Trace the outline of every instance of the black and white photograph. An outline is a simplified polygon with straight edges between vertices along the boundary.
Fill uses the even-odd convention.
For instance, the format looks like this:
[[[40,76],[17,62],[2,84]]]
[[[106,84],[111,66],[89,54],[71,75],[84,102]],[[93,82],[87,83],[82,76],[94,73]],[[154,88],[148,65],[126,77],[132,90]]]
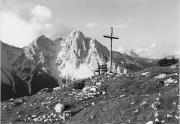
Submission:
[[[1,75],[0,116],[1,124],[180,124],[179,83],[180,33],[180,0],[0,0],[0,37]]]

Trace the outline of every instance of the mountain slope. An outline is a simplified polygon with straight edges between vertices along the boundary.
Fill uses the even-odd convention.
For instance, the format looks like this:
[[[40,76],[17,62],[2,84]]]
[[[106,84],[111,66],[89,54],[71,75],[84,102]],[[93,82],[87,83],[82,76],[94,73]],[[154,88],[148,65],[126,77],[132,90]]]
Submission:
[[[3,101],[12,97],[19,97],[33,94],[39,91],[40,89],[48,87],[54,87],[58,86],[58,84],[55,78],[48,73],[38,68],[42,65],[47,68],[48,64],[47,66],[43,65],[44,58],[39,54],[41,53],[36,51],[38,51],[35,46],[39,45],[39,44],[44,44],[44,42],[43,43],[39,43],[39,40],[36,41],[38,42],[34,42],[27,47],[23,49],[10,46],[2,42],[1,43],[1,60],[2,58],[1,65],[1,97]],[[46,51],[46,46],[50,45],[49,44],[49,40],[48,42],[45,42],[46,43],[44,47],[42,45],[40,49]],[[39,39],[41,39],[40,42],[42,42],[44,38],[44,37],[40,37]],[[48,55],[46,56],[50,57],[52,56]],[[47,41],[46,38],[45,41]]]
[[[2,123],[53,123],[57,124],[61,123],[66,124],[96,124],[113,123],[117,124],[121,123],[144,124],[148,122],[154,123],[177,124],[179,123],[179,65],[175,67],[158,67],[148,68],[134,73],[130,76],[126,75],[121,76],[113,74],[110,75],[108,74],[97,76],[91,79],[81,80],[52,89],[45,89],[40,91],[36,94],[30,97],[25,97],[3,102],[2,103],[1,111],[2,117]],[[82,83],[86,83],[82,89],[77,89],[71,84],[78,83]],[[59,104],[63,106],[62,112],[57,112],[55,108]]]

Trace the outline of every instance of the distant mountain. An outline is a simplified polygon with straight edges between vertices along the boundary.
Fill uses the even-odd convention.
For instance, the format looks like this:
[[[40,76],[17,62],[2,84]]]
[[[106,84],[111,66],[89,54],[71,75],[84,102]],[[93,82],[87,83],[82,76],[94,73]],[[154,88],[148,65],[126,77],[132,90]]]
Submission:
[[[95,39],[90,38],[85,36],[82,32],[78,30],[73,30],[67,38],[59,38],[54,41],[50,39],[43,35],[39,37],[27,46],[23,48],[17,48],[1,42],[1,66],[2,78],[1,82],[2,86],[1,89],[1,93],[4,97],[2,98],[5,99],[11,97],[35,94],[37,92],[41,89],[47,87],[54,87],[60,85],[62,77],[69,77],[72,79],[76,79],[87,78],[93,75],[95,69],[97,68],[98,64],[105,64],[110,65],[109,55],[110,55],[108,48],[101,44]],[[112,56],[113,60],[113,71],[119,73],[123,73],[128,71],[133,72],[154,65],[154,61],[147,59],[128,55],[114,51]]]

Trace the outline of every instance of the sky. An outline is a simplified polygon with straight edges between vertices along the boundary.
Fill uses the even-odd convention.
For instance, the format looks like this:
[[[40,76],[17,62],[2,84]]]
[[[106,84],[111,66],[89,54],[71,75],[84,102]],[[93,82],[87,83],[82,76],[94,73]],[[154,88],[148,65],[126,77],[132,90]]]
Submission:
[[[105,34],[110,34],[110,27],[113,26],[114,28],[114,36],[119,37],[119,40],[113,40],[113,50],[123,52],[127,50],[133,50],[140,54],[146,55],[155,58],[165,56],[165,55],[180,54],[179,29],[179,0],[1,0],[0,15],[0,39],[4,42],[18,47],[22,47],[26,46],[39,36],[44,34],[51,39],[55,39],[59,37],[64,37],[68,36],[71,31],[75,29],[81,30],[84,34],[86,36],[96,39],[109,48],[110,42],[108,39],[104,39],[103,36]]]

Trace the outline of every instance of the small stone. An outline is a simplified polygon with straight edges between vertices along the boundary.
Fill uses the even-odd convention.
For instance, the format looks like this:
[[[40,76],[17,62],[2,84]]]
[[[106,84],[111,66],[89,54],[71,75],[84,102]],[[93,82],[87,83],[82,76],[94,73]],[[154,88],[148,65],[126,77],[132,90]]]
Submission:
[[[133,112],[137,113],[138,111],[138,109],[137,109]]]
[[[147,104],[147,101],[144,101],[140,104],[143,105]]]
[[[48,120],[49,119],[45,119],[44,122],[47,122]]]
[[[163,94],[160,93],[157,95],[161,96]]]
[[[180,118],[178,115],[175,115],[175,118],[178,119]]]
[[[153,121],[149,121],[147,122],[145,123],[147,124],[153,124]]]
[[[34,118],[37,116],[35,115],[30,116],[33,118]]]
[[[158,97],[155,99],[158,101],[161,99]]]
[[[65,116],[61,116],[60,114],[59,118],[64,121],[65,121]]]
[[[120,95],[120,97],[124,97],[126,95]]]
[[[165,120],[162,120],[161,123],[165,123]]]
[[[173,117],[173,116],[169,114],[165,115],[169,118]]]
[[[93,86],[90,90],[90,91],[95,92],[96,92],[96,88],[94,87]]]
[[[159,122],[159,119],[157,118],[156,117],[155,122]]]
[[[12,98],[8,101],[10,102],[14,102],[14,99]]]
[[[39,95],[42,93],[40,92],[36,93]]]
[[[158,117],[159,115],[157,111],[154,116],[154,117]]]
[[[131,105],[132,105],[136,102],[132,102]]]
[[[92,103],[93,107],[95,104],[93,101]]]
[[[176,105],[176,102],[173,102],[173,105]]]
[[[35,122],[40,120],[38,118],[34,118],[33,121],[35,121]]]
[[[103,83],[99,82],[97,83],[95,84],[99,86]]]

